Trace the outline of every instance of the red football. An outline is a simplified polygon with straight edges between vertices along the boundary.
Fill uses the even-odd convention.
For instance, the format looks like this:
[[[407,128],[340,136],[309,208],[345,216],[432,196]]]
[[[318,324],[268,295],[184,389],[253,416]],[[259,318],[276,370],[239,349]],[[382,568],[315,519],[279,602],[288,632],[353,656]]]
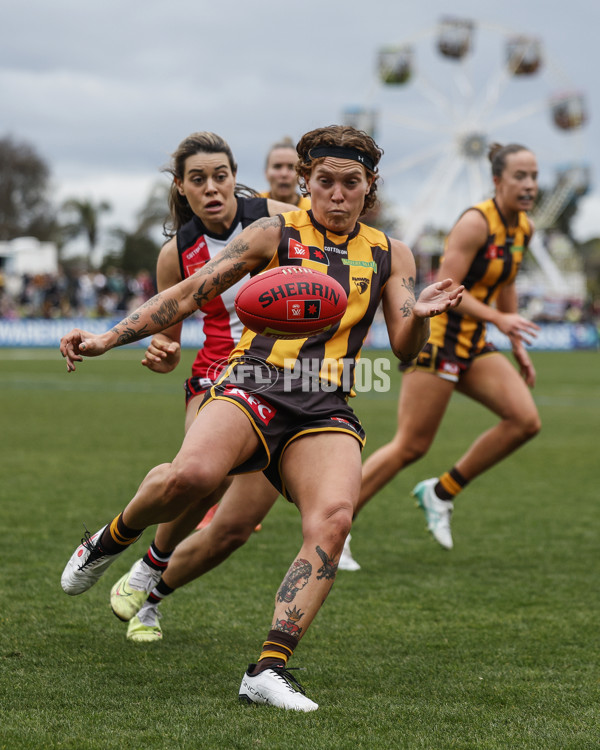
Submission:
[[[324,273],[303,266],[282,266],[267,270],[253,277],[245,283],[236,296],[235,303],[236,312],[244,325],[254,332],[268,337],[284,339],[304,338],[328,330],[342,318],[347,306],[347,296],[340,283]]]

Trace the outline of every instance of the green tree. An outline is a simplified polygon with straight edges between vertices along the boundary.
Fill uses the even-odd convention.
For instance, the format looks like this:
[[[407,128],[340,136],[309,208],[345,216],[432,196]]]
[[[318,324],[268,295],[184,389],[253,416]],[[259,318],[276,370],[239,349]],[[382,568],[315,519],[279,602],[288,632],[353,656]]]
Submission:
[[[121,249],[106,256],[103,266],[116,266],[126,273],[133,276],[139,272],[145,270],[154,275],[159,252],[161,247],[153,238],[146,234],[137,232],[127,232],[121,229],[116,229],[112,234],[119,242]]]
[[[0,139],[0,240],[7,241],[23,236],[33,236],[44,242],[53,239],[56,229],[55,213],[48,198],[48,192],[50,188],[50,171],[48,166],[31,145],[25,142],[18,142],[8,135]]]
[[[168,186],[163,183],[157,182],[152,188],[144,204],[137,214],[136,219],[136,227],[132,233],[119,228],[113,230],[112,235],[119,248],[114,250],[105,258],[104,266],[113,265],[132,275],[145,270],[154,276],[158,256],[163,239],[162,230],[168,215]]]
[[[61,225],[61,232],[64,242],[69,242],[82,235],[86,238],[88,246],[87,267],[92,268],[93,255],[99,241],[99,224],[101,214],[111,210],[111,205],[105,201],[95,203],[89,199],[81,199],[71,198],[64,202],[61,209],[67,222]]]

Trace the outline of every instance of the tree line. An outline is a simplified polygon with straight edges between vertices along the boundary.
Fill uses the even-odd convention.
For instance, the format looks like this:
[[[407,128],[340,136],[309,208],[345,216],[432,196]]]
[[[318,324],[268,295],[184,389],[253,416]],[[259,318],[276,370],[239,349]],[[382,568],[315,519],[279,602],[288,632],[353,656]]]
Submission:
[[[19,237],[30,236],[42,241],[50,241],[56,244],[62,265],[72,265],[83,271],[92,269],[94,255],[99,244],[101,222],[113,208],[108,201],[76,197],[69,198],[57,205],[51,199],[51,172],[47,163],[31,144],[17,140],[11,136],[0,137],[0,241],[9,241]],[[110,231],[110,242],[113,249],[104,255],[101,267],[115,266],[130,275],[146,269],[153,272],[160,248],[159,234],[168,213],[166,188],[158,182],[137,216],[137,224],[132,232],[115,226]],[[81,238],[85,240],[86,252],[84,258],[64,259],[63,248],[69,243]]]

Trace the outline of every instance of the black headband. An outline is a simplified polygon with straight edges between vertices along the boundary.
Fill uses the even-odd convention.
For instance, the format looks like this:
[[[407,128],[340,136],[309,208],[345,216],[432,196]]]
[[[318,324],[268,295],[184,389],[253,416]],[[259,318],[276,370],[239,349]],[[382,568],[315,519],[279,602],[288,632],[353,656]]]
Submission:
[[[310,163],[314,159],[321,157],[330,157],[354,160],[361,164],[371,171],[375,171],[375,165],[372,158],[364,152],[351,147],[335,146],[318,146],[309,151],[306,163]]]

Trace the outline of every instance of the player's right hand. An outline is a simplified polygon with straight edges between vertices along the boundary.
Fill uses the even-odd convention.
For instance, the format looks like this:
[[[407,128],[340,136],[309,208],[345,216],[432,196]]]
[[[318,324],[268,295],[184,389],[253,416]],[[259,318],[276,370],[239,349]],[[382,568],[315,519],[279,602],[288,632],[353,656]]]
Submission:
[[[155,372],[164,373],[172,371],[180,361],[181,351],[180,343],[160,334],[156,334],[152,339],[141,362],[142,365]]]

